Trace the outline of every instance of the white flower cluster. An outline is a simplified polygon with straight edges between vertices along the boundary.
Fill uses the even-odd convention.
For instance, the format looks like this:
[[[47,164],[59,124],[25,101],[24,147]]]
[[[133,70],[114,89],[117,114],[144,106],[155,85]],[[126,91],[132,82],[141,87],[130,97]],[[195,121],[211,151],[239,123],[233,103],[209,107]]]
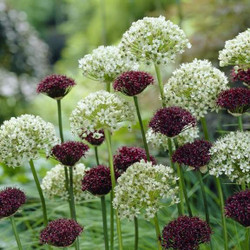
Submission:
[[[178,190],[178,186],[176,185],[178,178],[174,174],[173,169],[167,166],[161,165],[154,165],[150,162],[146,162],[142,160],[142,161],[135,163],[128,168],[125,173],[121,175],[118,179],[118,183],[114,190],[115,194],[114,198],[113,203],[114,208],[118,210],[119,217],[124,218],[131,220],[141,214],[143,215],[146,220],[153,218],[155,214],[161,206],[160,203],[162,199],[170,199],[170,204],[178,203],[179,201],[177,197]]]
[[[218,110],[216,103],[217,98],[220,92],[229,88],[228,85],[228,81],[224,73],[212,66],[211,62],[207,60],[199,60],[195,59],[192,63],[185,63],[180,66],[180,68],[174,71],[172,76],[164,86],[164,101],[167,106],[178,106],[188,110],[198,119],[205,116],[209,110]]]
[[[53,199],[57,197],[62,198],[60,199],[67,200],[69,196],[69,195],[65,187],[65,181],[64,166],[60,164],[58,164],[49,171],[46,174],[42,181],[41,187],[45,194],[49,199]],[[84,164],[81,163],[77,164],[73,167],[73,190],[75,199],[77,203],[79,203],[83,200],[85,199],[89,199],[94,196],[92,196],[86,192],[82,192],[82,180],[84,176],[86,171],[88,170],[85,166]]]
[[[79,68],[83,70],[83,75],[92,79],[95,80],[107,83],[113,82],[120,74],[126,71],[134,70],[138,70],[138,64],[130,61],[127,57],[122,56],[120,49],[116,46],[99,46],[98,48],[93,50],[91,54],[86,54],[83,58],[79,60]]]
[[[243,132],[237,131],[235,132],[231,132],[225,136],[217,140],[214,144],[210,150],[211,159],[208,165],[209,173],[218,177],[224,173],[231,181],[235,181],[237,184],[250,183],[250,143],[249,145],[250,139],[250,131]]]
[[[129,30],[124,33],[121,42],[119,46],[124,53],[132,59],[145,61],[148,63],[153,62],[159,64],[166,64],[170,62],[174,62],[177,55],[183,53],[186,48],[190,48],[191,45],[186,37],[185,32],[176,25],[170,21],[166,21],[165,17],[159,16],[158,18],[150,17],[146,17],[133,23]]]
[[[244,67],[249,68],[250,64],[250,28],[247,29],[247,30],[243,32],[238,34],[234,39],[226,41],[224,50],[219,51],[219,57],[220,65],[221,67],[231,65],[240,65]]]
[[[88,135],[89,133],[93,133],[97,130],[102,129],[108,129],[112,132],[117,130],[122,127],[125,123],[129,122],[133,122],[135,118],[134,115],[134,108],[127,102],[116,95],[103,90],[90,94],[86,97],[77,103],[77,107],[73,111],[70,118],[71,126],[71,130],[73,134],[79,136],[84,137],[84,135]]]
[[[59,139],[56,137],[56,133],[54,127],[51,123],[46,122],[38,116],[30,115],[26,114],[16,118],[12,117],[10,120],[6,121],[1,125],[0,130],[0,162],[5,164],[10,167],[17,167],[21,166],[31,159],[35,159],[39,157],[40,152],[45,152],[48,156],[50,153],[50,151],[53,146],[59,143]]]
[[[169,138],[172,142],[173,150],[175,150],[174,144],[173,142],[173,138],[168,137],[160,133],[156,133],[150,128],[149,128],[146,134],[146,138],[147,142],[153,146],[155,148],[163,147],[164,150],[168,150],[168,140]],[[179,146],[181,146],[185,144],[186,143],[190,143],[194,141],[195,139],[199,137],[199,130],[197,126],[193,127],[191,127],[185,130],[175,137]]]

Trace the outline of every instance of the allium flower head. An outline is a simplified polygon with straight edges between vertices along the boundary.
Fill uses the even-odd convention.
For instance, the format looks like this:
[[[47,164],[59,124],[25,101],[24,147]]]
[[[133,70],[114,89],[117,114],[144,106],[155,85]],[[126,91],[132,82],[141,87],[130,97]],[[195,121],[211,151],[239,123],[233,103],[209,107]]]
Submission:
[[[199,249],[199,245],[210,241],[212,231],[208,224],[204,221],[196,217],[181,216],[171,222],[165,226],[162,232],[162,248],[167,249],[190,250],[194,250]]]
[[[247,86],[250,87],[250,68],[249,68],[245,70],[243,69],[239,69],[236,65],[232,71],[231,75],[232,77],[232,81],[237,82],[235,81],[240,81]]]
[[[79,68],[82,69],[83,75],[94,80],[109,83],[114,81],[117,76],[126,71],[133,70],[137,70],[138,64],[130,61],[127,57],[122,56],[120,49],[116,46],[99,46],[98,48],[93,50],[91,54],[86,54],[83,58],[79,60]]]
[[[250,62],[250,57],[249,59],[250,49],[250,28],[247,29],[247,30],[243,32],[238,34],[234,39],[226,41],[224,50],[219,51],[219,57],[220,65],[221,67],[231,65],[235,65],[248,66],[249,68]]]
[[[114,89],[121,92],[126,95],[130,96],[134,96],[140,94],[148,85],[153,84],[154,80],[153,75],[152,77],[149,73],[138,71],[129,71],[122,74],[117,78],[116,79],[113,85]]]
[[[208,111],[219,110],[216,101],[218,96],[221,91],[228,89],[228,81],[224,73],[212,66],[210,62],[206,60],[199,60],[195,59],[192,63],[185,63],[180,66],[180,68],[174,71],[172,76],[164,86],[164,101],[167,107],[173,106],[178,106],[184,108],[188,110],[198,119],[205,116]]]
[[[234,115],[240,115],[246,112],[250,109],[250,89],[242,88],[231,88],[233,89],[226,90],[220,93],[218,98],[217,101],[217,105],[228,110],[228,112],[232,113]]]
[[[40,240],[41,244],[46,244],[51,245],[57,247],[67,247],[73,244],[77,237],[82,233],[83,229],[75,220],[69,219],[59,219],[52,221],[48,224],[46,228],[41,231],[40,236]]]
[[[16,118],[12,117],[10,120],[6,121],[1,125],[0,130],[0,161],[10,167],[17,167],[27,163],[30,159],[37,159],[39,156],[41,151],[45,152],[48,157],[52,147],[60,141],[56,136],[56,133],[54,127],[51,123],[46,122],[38,116],[30,115],[26,115],[22,115]]]
[[[61,144],[57,145],[52,148],[52,153],[56,158],[59,161],[64,165],[69,166],[74,166],[85,154],[89,149],[89,147],[81,142],[69,141]]]
[[[174,62],[175,59],[178,54],[182,54],[186,48],[190,48],[191,45],[186,37],[185,33],[179,27],[168,20],[166,21],[165,17],[159,16],[158,18],[152,17],[146,17],[142,19],[132,23],[131,27],[123,35],[120,45],[121,50],[132,59],[140,60],[144,61],[148,63],[153,62],[159,64],[166,64],[170,62]]]
[[[26,197],[24,193],[25,192],[23,192],[17,188],[15,188],[9,187],[5,189],[0,191],[0,219],[3,218],[11,216],[16,213],[19,208],[26,202]]]
[[[104,142],[105,138],[104,130],[102,129],[100,130],[95,130],[94,133],[92,132],[88,134],[87,135],[84,131],[80,137],[81,139],[85,140],[89,143],[94,146],[98,146],[102,144]]]
[[[161,206],[160,201],[165,198],[170,199],[171,204],[179,202],[178,197],[178,187],[176,183],[178,179],[174,174],[173,169],[167,166],[161,165],[153,165],[152,162],[146,162],[143,160],[132,165],[118,178],[118,185],[114,188],[115,196],[113,202],[114,208],[118,210],[118,214],[120,218],[125,218],[132,220],[136,217],[138,217],[141,213],[147,221],[153,218]]]
[[[249,189],[247,190],[236,193],[227,199],[225,203],[225,213],[227,217],[229,217],[243,225],[243,226],[248,227],[250,226],[250,191]]]
[[[40,83],[39,82],[37,89],[37,93],[42,93],[47,95],[50,97],[58,100],[63,98],[64,96],[68,94],[72,87],[76,85],[75,81],[74,80],[63,75],[54,75],[56,74],[45,77]]]
[[[94,137],[96,134],[96,130],[104,129],[108,129],[112,132],[117,130],[122,127],[125,123],[134,121],[134,107],[124,100],[119,97],[115,94],[110,93],[106,91],[99,91],[89,95],[85,98],[78,102],[77,107],[73,111],[70,118],[71,124],[71,129],[73,134],[81,137],[86,137],[89,133],[93,133]]]
[[[164,135],[169,137],[173,137],[178,135],[184,130],[192,126],[193,128],[196,124],[196,119],[191,115],[189,111],[186,110],[179,107],[170,107],[168,108],[162,108],[157,111],[154,115],[149,124],[149,127],[156,133],[160,133]]]
[[[211,159],[208,165],[209,173],[218,177],[221,175],[225,174],[231,181],[235,181],[237,184],[250,183],[250,167],[249,163],[250,155],[250,143],[249,145],[250,137],[250,131],[241,132],[237,131],[235,132],[231,132],[225,136],[218,139],[213,145],[210,150]]]
[[[147,161],[147,157],[146,152],[144,149],[137,147],[128,147],[124,146],[117,150],[117,154],[115,155],[114,156],[114,167],[121,173],[125,172],[129,166],[136,162],[140,162],[142,160]],[[154,164],[156,164],[156,161],[154,157],[150,156],[150,161]]]

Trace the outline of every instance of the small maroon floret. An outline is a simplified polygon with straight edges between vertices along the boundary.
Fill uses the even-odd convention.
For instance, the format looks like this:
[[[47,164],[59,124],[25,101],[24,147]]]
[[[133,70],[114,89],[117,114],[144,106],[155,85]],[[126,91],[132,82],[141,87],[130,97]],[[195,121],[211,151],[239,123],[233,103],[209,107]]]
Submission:
[[[81,158],[81,157],[85,156],[85,154],[89,149],[89,148],[86,144],[79,142],[70,141],[54,146],[52,149],[52,153],[58,161],[60,161],[63,165],[70,166],[74,166]]]
[[[193,126],[193,128],[196,124],[196,119],[192,116],[190,112],[186,110],[179,107],[170,107],[166,108],[166,107],[158,110],[153,117],[150,122],[149,125],[153,130],[156,134],[158,132],[165,135],[169,137],[173,137],[179,134],[187,127]]]
[[[232,77],[232,81],[237,82],[235,81],[240,81],[245,83],[246,85],[250,86],[250,69],[245,70],[241,69],[235,70],[236,69],[232,69],[231,75]]]
[[[97,132],[101,135],[97,138],[94,136],[94,133],[89,133],[88,135],[84,137],[80,136],[81,139],[85,140],[89,143],[94,146],[98,146],[102,144],[105,139],[104,129],[103,131],[102,129],[97,131],[95,133]]]
[[[37,88],[37,93],[42,93],[47,95],[52,98],[57,99],[61,99],[66,95],[68,94],[72,87],[76,85],[75,81],[72,79],[63,75],[58,75],[54,74],[44,78],[38,85]]]
[[[242,225],[246,227],[249,227],[250,225],[250,189],[236,193],[227,199],[225,203],[225,212],[226,216],[231,218],[236,221]]]
[[[0,192],[0,219],[3,218],[8,217],[16,213],[19,208],[26,202],[26,197],[24,193],[20,189],[16,188],[9,187],[1,191]]]
[[[165,249],[169,249],[169,248],[181,250],[193,250],[198,249],[200,244],[205,243],[210,241],[211,233],[212,233],[211,229],[208,224],[204,221],[197,217],[180,216],[180,217],[165,226],[162,232],[162,247]]]
[[[115,81],[113,85],[114,89],[121,92],[126,95],[130,96],[134,96],[139,94],[149,85],[154,83],[154,78],[149,73],[138,71],[129,71],[120,75]]]
[[[46,228],[41,231],[40,236],[40,240],[41,244],[46,244],[51,245],[57,247],[67,247],[73,244],[76,239],[81,233],[83,231],[83,227],[80,226],[75,220],[69,219],[59,219],[52,221],[48,224]]]

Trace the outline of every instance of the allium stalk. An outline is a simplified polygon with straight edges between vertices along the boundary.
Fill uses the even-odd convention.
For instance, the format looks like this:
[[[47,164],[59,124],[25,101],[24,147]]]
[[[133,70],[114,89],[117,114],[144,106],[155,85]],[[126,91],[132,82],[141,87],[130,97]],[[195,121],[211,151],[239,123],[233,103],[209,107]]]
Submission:
[[[109,244],[108,231],[107,222],[106,211],[105,196],[101,196],[101,203],[102,211],[103,227],[104,238],[105,244],[105,250],[109,250]]]
[[[161,243],[161,235],[158,219],[157,214],[155,214],[154,219],[155,228],[157,240],[158,250],[162,250]]]
[[[160,93],[162,102],[162,106],[164,107],[166,106],[164,102],[164,92],[162,79],[160,69],[160,68],[155,62],[154,67],[155,65],[155,70],[158,82]]]
[[[19,250],[22,250],[23,249],[21,243],[18,232],[17,231],[16,225],[15,223],[14,216],[10,216],[10,219],[12,227],[15,237],[17,245]]]

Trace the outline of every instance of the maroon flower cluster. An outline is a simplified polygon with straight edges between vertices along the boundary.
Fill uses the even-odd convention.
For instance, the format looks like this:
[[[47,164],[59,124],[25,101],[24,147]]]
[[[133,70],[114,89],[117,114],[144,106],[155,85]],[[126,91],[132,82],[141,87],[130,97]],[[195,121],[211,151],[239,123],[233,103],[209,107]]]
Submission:
[[[75,220],[69,219],[58,219],[53,221],[52,221],[48,224],[46,228],[41,231],[40,236],[40,240],[41,244],[48,244],[57,247],[67,247],[73,244],[76,239],[81,233],[83,229]]]
[[[231,73],[232,79],[234,82],[239,81],[246,83],[249,87],[250,84],[250,69],[245,70],[241,69],[235,70],[234,68]]]
[[[140,94],[148,85],[153,84],[154,80],[153,75],[152,77],[149,73],[138,71],[129,71],[120,75],[115,81],[113,85],[114,89],[121,92],[126,95],[130,96],[134,96]]]
[[[80,142],[68,141],[70,142],[66,142],[59,145],[54,146],[52,149],[52,153],[56,158],[59,161],[64,165],[69,166],[74,166],[80,159],[80,158],[84,156],[85,154],[89,149],[90,148],[86,145]]]
[[[16,212],[26,201],[26,197],[24,193],[20,190],[16,188],[13,188],[9,187],[1,191],[0,192],[0,219],[6,217],[8,217],[16,213]]]
[[[121,173],[125,172],[129,166],[130,166],[134,163],[143,160],[147,161],[147,157],[146,152],[144,149],[137,147],[128,147],[124,146],[118,150],[116,155],[114,155],[114,165],[115,169]],[[150,161],[154,164],[156,164],[156,161],[154,157],[152,156],[150,156]]]
[[[217,100],[217,105],[228,110],[229,112],[234,113],[241,114],[247,111],[250,107],[250,89],[242,88],[231,88],[233,89],[226,90],[220,93],[220,94]]]
[[[210,142],[203,140],[197,140],[192,143],[187,143],[184,145],[178,148],[174,153],[172,157],[173,162],[177,162],[180,164],[182,164],[193,167],[196,169],[194,170],[199,170],[199,168],[204,166],[209,162],[210,158],[209,151],[212,145]]]
[[[149,124],[149,127],[151,127],[155,133],[159,132],[169,137],[173,137],[181,133],[186,126],[195,126],[196,124],[196,119],[192,116],[190,112],[186,110],[179,107],[170,107],[166,108],[162,108],[157,111],[151,120]]]
[[[94,137],[93,138],[93,133],[90,133],[85,137],[80,136],[80,138],[85,140],[89,143],[94,146],[98,146],[102,144],[105,139],[104,130],[98,130],[97,132],[101,134],[102,134],[98,139]]]
[[[250,189],[236,193],[227,199],[225,203],[225,212],[226,216],[231,218],[243,225],[243,226],[248,227],[250,226]]]
[[[107,166],[99,165],[95,167],[86,172],[84,177],[82,181],[82,191],[87,191],[93,194],[94,195],[99,195],[99,196],[108,194],[111,191],[112,187],[111,179],[110,170]],[[119,176],[119,175],[116,171],[115,174],[116,180]]]
[[[56,99],[60,99],[64,97],[71,89],[76,84],[74,80],[63,75],[58,75],[54,74],[44,78],[38,85],[37,89],[37,93],[42,93],[47,95],[52,98]]]
[[[162,247],[165,249],[169,249],[169,248],[181,250],[193,250],[198,249],[200,243],[210,242],[210,237],[212,232],[208,224],[204,221],[196,217],[180,216],[179,218],[171,222],[165,226],[162,232]]]

